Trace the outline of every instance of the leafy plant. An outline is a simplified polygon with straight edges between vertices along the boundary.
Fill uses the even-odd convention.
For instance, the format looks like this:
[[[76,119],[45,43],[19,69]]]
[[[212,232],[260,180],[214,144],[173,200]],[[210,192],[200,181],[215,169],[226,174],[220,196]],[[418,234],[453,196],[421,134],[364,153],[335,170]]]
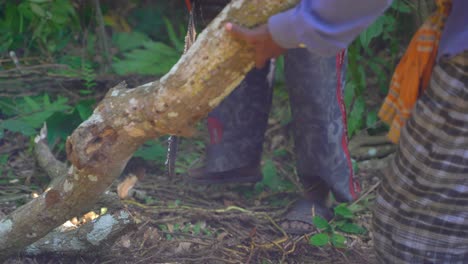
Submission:
[[[49,95],[45,94],[44,95],[31,97],[27,96],[22,98],[14,99],[4,98],[0,99],[0,116],[5,117],[0,123],[0,138],[4,136],[4,131],[9,131],[21,134],[25,136],[30,137],[37,135],[39,129],[46,123],[48,128],[48,140],[50,144],[54,144],[62,140],[59,149],[63,149],[63,141],[81,122],[85,120],[91,115],[95,101],[93,100],[82,100],[73,106],[69,105],[67,97],[58,96],[55,100],[50,99]]]
[[[55,113],[59,113],[68,111],[72,108],[67,103],[68,99],[60,96],[53,102],[46,93],[42,96],[30,97],[27,96],[19,99],[7,99],[7,98],[0,100],[0,110],[4,116],[11,116],[3,120],[0,124],[0,131],[7,130],[20,133],[26,136],[31,136],[36,134],[38,129],[42,126],[45,121]]]
[[[118,33],[113,39],[114,43],[123,54],[123,59],[115,58],[112,67],[116,73],[122,75],[132,73],[151,75],[162,75],[168,72],[171,68],[178,60],[182,53],[184,45],[183,36],[176,33],[173,26],[169,20],[165,19],[164,20],[167,32],[171,43],[168,45],[162,42],[157,42],[153,41],[147,36],[142,33],[137,32],[129,33]]]
[[[369,92],[374,93],[379,92],[383,95],[387,93],[390,77],[396,62],[400,48],[399,45],[401,39],[397,37],[398,27],[403,23],[398,20],[401,15],[409,15],[414,9],[404,0],[395,0],[388,11],[378,19],[353,42],[348,49],[348,70],[345,94],[345,103],[347,107],[348,117],[348,136],[352,136],[358,131],[364,128],[370,128],[375,126],[377,122],[377,109],[368,109],[365,99]],[[370,79],[368,75],[375,77],[379,90],[370,92],[372,84],[367,81]],[[381,49],[381,43],[385,43],[386,49]]]
[[[321,247],[327,245],[331,245],[338,248],[346,248],[346,237],[336,231],[339,231],[350,234],[365,234],[367,231],[362,227],[352,222],[355,217],[352,211],[345,204],[341,204],[334,208],[335,217],[333,221],[329,222],[321,216],[316,216],[313,218],[313,222],[316,228],[322,232],[317,234],[310,237],[309,242],[311,245]]]
[[[265,159],[262,169],[263,178],[262,181],[256,184],[255,188],[257,192],[261,192],[265,187],[275,192],[282,191],[290,189],[294,189],[294,185],[290,182],[284,179],[278,173],[275,163],[270,159]]]
[[[72,37],[72,33],[79,29],[79,21],[78,16],[70,0],[57,0],[53,1],[43,0],[23,0],[21,1],[4,1],[0,3],[0,53],[13,49],[22,48],[36,48],[46,52],[55,52],[63,49]]]
[[[159,142],[160,141],[151,140],[149,141],[148,141],[144,144],[134,153],[134,157],[139,157],[145,160],[154,161],[161,165],[164,164],[166,157],[167,149],[168,148]]]

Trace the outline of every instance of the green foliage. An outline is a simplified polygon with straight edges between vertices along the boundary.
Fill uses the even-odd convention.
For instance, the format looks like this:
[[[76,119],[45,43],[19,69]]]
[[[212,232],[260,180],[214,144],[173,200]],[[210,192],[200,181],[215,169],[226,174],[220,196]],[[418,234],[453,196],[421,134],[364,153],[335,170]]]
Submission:
[[[78,88],[79,95],[95,98],[96,74],[102,64],[100,60],[101,56],[96,50],[97,38],[92,27],[96,26],[94,6],[83,3],[77,3],[71,0],[19,0],[17,1],[0,1],[0,56],[11,50],[22,50],[18,54],[21,59],[28,56],[38,56],[40,61],[65,65],[69,67],[49,70],[50,74],[83,80],[82,87]],[[185,28],[180,23],[175,27],[159,10],[161,6],[172,5],[162,1],[157,3],[158,7],[150,12],[146,12],[148,21],[157,21],[157,26],[151,25],[145,33],[137,32],[141,29],[136,25],[137,30],[129,33],[112,32],[112,44],[117,48],[111,51],[118,51],[111,68],[118,74],[136,73],[140,74],[161,75],[165,73],[175,64],[183,52]],[[94,99],[84,99],[72,104],[63,96],[58,97],[42,94],[38,96],[13,99],[0,98],[0,139],[6,131],[16,132],[29,137],[34,136],[45,122],[48,128],[48,140],[50,145],[61,151],[64,147],[64,139],[71,134],[76,127],[91,115],[96,103]],[[162,165],[165,159],[166,148],[164,143],[153,141],[142,146],[135,155]],[[113,11],[106,8],[106,3],[102,3],[104,13]],[[0,69],[7,68],[12,65],[3,64]],[[157,31],[157,36],[151,34]],[[153,41],[148,35],[157,40]],[[185,14],[183,8],[181,14]]]
[[[315,245],[313,246],[318,246],[318,247],[327,245],[329,243],[330,239],[329,235],[324,233],[318,233],[311,237],[310,238],[310,244]]]
[[[362,227],[352,222],[355,216],[352,210],[345,204],[341,204],[334,208],[335,218],[330,222],[320,216],[316,216],[312,219],[314,225],[320,232],[310,237],[309,244],[320,247],[332,244],[331,245],[337,248],[346,248],[346,237],[336,231],[339,231],[350,234],[354,234],[361,235],[366,233],[366,230]]]
[[[56,70],[54,73],[69,77],[76,78],[80,78],[84,81],[84,85],[86,89],[80,90],[80,93],[84,95],[92,93],[90,89],[96,86],[95,80],[96,78],[95,69],[95,65],[90,61],[85,58],[78,56],[68,55],[64,55],[57,61],[70,67],[68,69],[64,69]]]
[[[0,98],[0,115],[4,118],[0,123],[0,138],[4,135],[4,131],[9,131],[21,134],[25,136],[30,137],[37,135],[41,127],[46,123],[48,130],[48,142],[53,145],[60,142],[58,146],[61,151],[64,146],[64,141],[80,123],[87,119],[92,113],[95,102],[94,100],[82,100],[73,106],[69,105],[67,98],[59,96],[55,99],[51,99],[46,93],[40,96],[17,98],[18,99]]]
[[[120,32],[122,33],[118,33],[114,34],[112,40],[114,45],[118,48],[120,52],[127,52],[141,47],[142,43],[147,42],[151,42],[151,40],[148,36],[143,33],[139,32]]]
[[[58,142],[62,142],[58,146],[61,151],[64,147],[63,143],[65,140],[74,130],[77,126],[87,119],[91,115],[94,108],[95,103],[96,103],[94,99],[80,100],[75,106],[71,107],[71,110],[67,112],[56,112],[46,121],[48,129],[48,140],[49,144],[54,144]]]
[[[68,111],[72,108],[67,103],[68,99],[60,96],[54,101],[50,100],[49,96],[46,94],[42,96],[30,97],[26,96],[18,99],[9,99],[5,98],[0,100],[0,113],[7,117],[0,124],[0,131],[7,130],[14,132],[20,133],[26,136],[32,136],[37,133],[37,129],[41,127],[43,123],[55,113]]]
[[[361,129],[374,127],[378,120],[376,112],[377,109],[368,109],[365,98],[368,94],[380,92],[381,97],[387,93],[390,79],[393,70],[395,66],[396,59],[400,50],[399,45],[402,37],[410,37],[408,36],[397,36],[398,29],[403,22],[398,21],[401,15],[410,14],[413,10],[405,0],[395,0],[390,8],[384,15],[379,18],[352,43],[348,49],[348,64],[347,83],[345,91],[345,103],[347,107],[348,117],[348,136],[352,136]],[[372,90],[374,84],[368,82],[370,76],[375,77],[377,82],[378,90]],[[382,50],[382,46],[387,47]]]
[[[161,224],[157,227],[166,234],[166,240],[171,240],[181,235],[184,237],[184,235],[199,236],[214,237],[215,233],[204,221],[198,221],[193,224],[189,222],[181,224],[179,223],[175,223]]]
[[[148,141],[144,144],[135,152],[134,157],[138,157],[151,161],[158,161],[156,162],[164,163],[166,157],[167,147],[162,145],[160,142],[153,140],[149,140],[151,141]]]
[[[123,54],[123,59],[115,58],[112,66],[114,71],[118,74],[123,75],[131,73],[136,73],[144,75],[162,75],[168,72],[171,68],[178,60],[182,54],[184,45],[183,35],[177,34],[172,24],[168,19],[164,19],[165,26],[170,39],[171,45],[168,45],[162,42],[155,42],[145,35],[137,32],[131,33],[118,33],[113,40],[115,44]]]
[[[8,182],[3,179],[2,178],[3,175],[5,170],[8,163],[9,155],[5,154],[1,154],[3,155],[0,155],[0,184],[8,184],[6,183]]]
[[[21,1],[6,1],[0,2],[0,53],[13,49],[24,48],[36,48],[46,52],[55,52],[63,49],[72,37],[72,35],[79,27],[79,22],[77,14],[70,0],[56,0],[52,1],[44,0],[23,0]]]
[[[278,173],[275,163],[270,159],[265,159],[262,169],[263,178],[262,181],[256,184],[256,191],[259,192],[265,188],[267,188],[272,191],[277,192],[295,188],[292,183],[282,178]]]

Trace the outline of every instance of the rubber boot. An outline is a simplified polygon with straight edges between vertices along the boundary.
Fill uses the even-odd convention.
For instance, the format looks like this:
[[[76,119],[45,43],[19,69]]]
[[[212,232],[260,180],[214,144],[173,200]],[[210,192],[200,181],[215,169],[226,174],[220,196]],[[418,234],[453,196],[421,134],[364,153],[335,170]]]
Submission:
[[[262,69],[253,69],[233,92],[216,108],[210,113],[207,120],[210,137],[210,141],[207,147],[205,166],[201,168],[197,168],[189,171],[188,175],[191,182],[203,184],[256,182],[262,179],[260,164],[265,131],[267,127],[267,122],[272,100],[272,73],[269,63]]]
[[[335,57],[322,57],[312,54],[306,49],[290,49],[285,56],[285,71],[286,85],[289,90],[290,103],[293,117],[293,122],[298,175],[304,185],[306,198],[324,200],[328,197],[327,189],[331,190],[336,200],[340,202],[348,202],[356,199],[359,191],[353,177],[352,166],[347,145],[346,115],[343,100],[344,72],[345,68],[344,53],[340,53]],[[320,192],[313,192],[315,186],[321,186]]]

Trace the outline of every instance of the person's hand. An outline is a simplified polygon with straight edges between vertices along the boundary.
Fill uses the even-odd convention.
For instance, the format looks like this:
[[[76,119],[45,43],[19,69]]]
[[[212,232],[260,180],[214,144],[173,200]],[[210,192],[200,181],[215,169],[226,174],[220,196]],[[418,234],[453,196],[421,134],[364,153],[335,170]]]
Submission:
[[[240,39],[246,42],[254,47],[255,55],[255,66],[259,69],[263,67],[268,59],[275,58],[284,53],[286,49],[283,48],[274,42],[266,24],[260,26],[252,29],[245,28],[231,23],[227,23],[224,28],[229,32],[235,37]]]

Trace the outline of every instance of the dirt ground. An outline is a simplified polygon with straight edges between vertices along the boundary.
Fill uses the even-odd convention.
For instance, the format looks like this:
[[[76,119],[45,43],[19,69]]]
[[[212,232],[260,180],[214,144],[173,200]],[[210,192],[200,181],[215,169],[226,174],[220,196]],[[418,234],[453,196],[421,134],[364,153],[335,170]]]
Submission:
[[[302,236],[291,236],[285,233],[281,226],[283,219],[291,204],[299,197],[300,189],[294,170],[293,146],[289,125],[280,121],[284,118],[284,108],[278,107],[269,122],[264,149],[264,156],[271,160],[276,168],[278,177],[286,179],[298,188],[287,188],[280,190],[273,190],[264,185],[259,185],[194,186],[186,183],[183,173],[187,168],[202,164],[198,157],[203,155],[203,141],[208,137],[203,130],[193,139],[183,140],[179,155],[183,165],[180,173],[173,178],[169,178],[161,165],[141,160],[133,163],[129,168],[146,172],[139,179],[134,187],[137,195],[122,201],[125,208],[132,216],[136,223],[135,227],[112,243],[108,243],[97,250],[71,255],[52,254],[37,256],[20,255],[11,257],[6,263],[10,264],[37,263],[266,263],[375,263],[375,258],[372,248],[372,238],[371,231],[361,235],[338,233],[346,237],[346,248],[336,248],[332,246],[315,247],[310,244],[308,239],[318,231]],[[8,158],[0,173],[0,219],[29,200],[33,193],[41,193],[47,185],[49,179],[37,165],[32,154],[29,139],[16,134],[7,133],[0,141],[0,154],[8,154]],[[362,209],[355,212],[355,223],[370,231],[370,209],[374,195],[374,191],[380,180],[375,166],[367,161],[359,163],[359,170],[356,176],[360,181],[362,190],[361,197],[356,204]],[[115,192],[116,186],[129,175],[124,173],[108,190]],[[283,150],[286,155],[272,155],[279,149]],[[283,104],[275,100],[274,105]]]
[[[150,165],[146,174],[134,187],[139,193],[139,198],[131,198],[123,201],[125,207],[134,218],[137,224],[133,230],[121,237],[112,245],[108,245],[95,252],[79,256],[68,256],[52,255],[32,257],[24,256],[13,257],[6,263],[169,263],[361,263],[375,263],[370,232],[360,236],[343,234],[347,239],[345,250],[330,246],[320,247],[311,246],[308,241],[315,232],[302,236],[288,236],[280,226],[282,220],[291,203],[298,197],[297,191],[274,192],[270,191],[254,192],[255,186],[192,186],[186,183],[183,176],[177,175],[174,179],[170,179],[162,172],[154,174]],[[27,149],[14,149],[15,157],[9,163],[14,174],[22,176],[20,180],[0,185],[0,212],[7,214],[16,208],[27,196],[36,191],[29,182],[34,181],[37,176],[33,158],[28,153]],[[356,222],[369,230],[370,216],[369,205],[374,193],[366,193],[377,180],[373,172],[362,170],[359,174],[364,195],[359,202],[364,209],[356,215]],[[110,189],[115,191],[118,180]]]

